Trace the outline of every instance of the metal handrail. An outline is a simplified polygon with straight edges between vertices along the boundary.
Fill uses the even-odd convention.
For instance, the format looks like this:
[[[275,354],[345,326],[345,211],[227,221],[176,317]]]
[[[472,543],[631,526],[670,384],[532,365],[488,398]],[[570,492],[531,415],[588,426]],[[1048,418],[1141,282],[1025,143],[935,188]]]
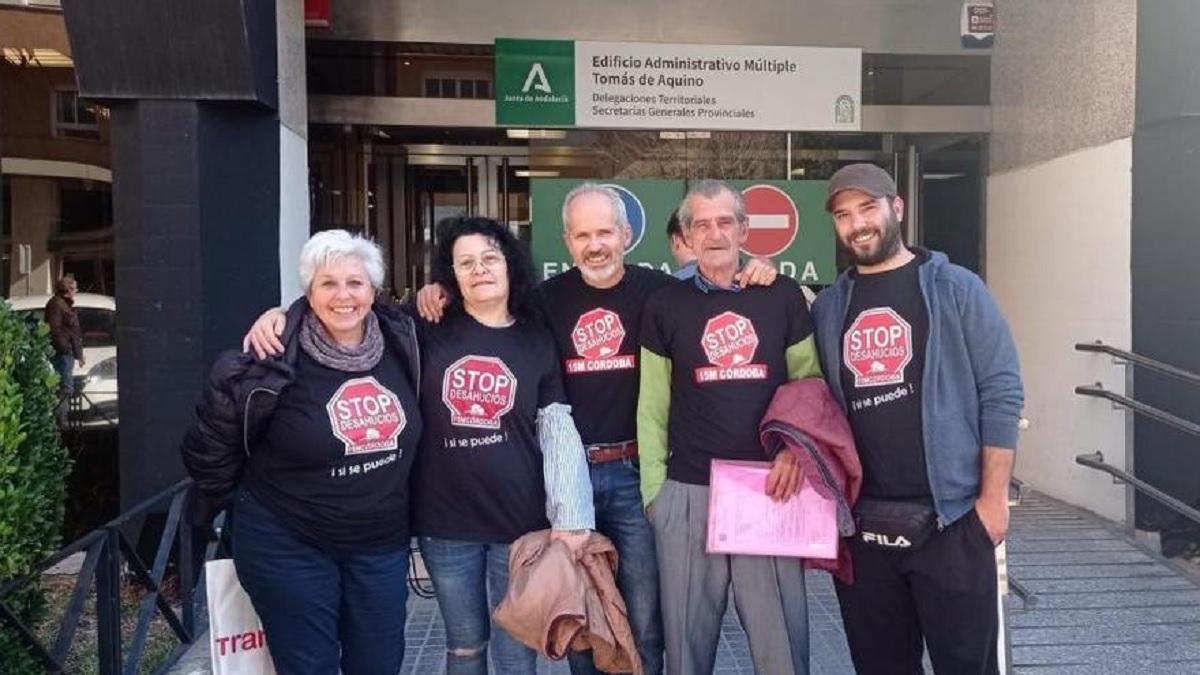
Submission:
[[[1105,344],[1100,340],[1090,343],[1076,343],[1075,349],[1082,352],[1103,353],[1153,371],[1182,380],[1190,384],[1200,386],[1200,375],[1135,353]]]
[[[1160,409],[1138,401],[1104,388],[1101,384],[1084,385],[1075,387],[1075,393],[1080,395],[1108,400],[1121,406],[1167,425],[1195,436],[1200,436],[1200,425],[1166,412]]]
[[[1078,464],[1107,473],[1140,491],[1195,523],[1200,524],[1200,511],[1173,497],[1128,473],[1105,463],[1102,452],[1077,455],[1075,460]]]
[[[1075,394],[1107,400],[1135,414],[1126,414],[1125,449],[1125,471],[1104,463],[1102,453],[1085,454],[1075,457],[1078,464],[1107,473],[1125,484],[1126,525],[1132,533],[1136,526],[1136,493],[1140,492],[1200,525],[1200,511],[1142,480],[1134,476],[1134,416],[1140,415],[1196,437],[1200,437],[1200,425],[1156,407],[1132,398],[1130,394],[1134,391],[1134,369],[1138,367],[1174,378],[1187,384],[1200,386],[1200,375],[1130,351],[1107,345],[1098,340],[1091,343],[1076,343],[1076,351],[1107,354],[1123,362],[1126,382],[1126,395],[1106,390],[1101,383],[1075,387]]]
[[[203,625],[203,603],[197,603],[197,589],[203,587],[203,567],[197,568],[193,553],[194,531],[185,513],[185,506],[194,486],[190,479],[185,479],[138,504],[96,530],[71,543],[38,565],[30,575],[4,581],[0,589],[0,623],[8,623],[48,673],[62,673],[90,592],[95,587],[98,671],[103,675],[139,672],[150,626],[156,610],[180,642],[155,672],[164,673],[195,641]],[[52,647],[43,644],[6,603],[8,596],[36,579],[41,573],[70,556],[87,551]],[[123,530],[133,520],[166,507],[165,524],[152,562],[147,566]],[[147,593],[137,611],[137,623],[127,650],[122,649],[121,596],[122,564]],[[181,609],[179,615],[162,594],[163,583],[173,551],[177,556]],[[215,547],[210,545],[203,556],[206,561],[213,558]]]

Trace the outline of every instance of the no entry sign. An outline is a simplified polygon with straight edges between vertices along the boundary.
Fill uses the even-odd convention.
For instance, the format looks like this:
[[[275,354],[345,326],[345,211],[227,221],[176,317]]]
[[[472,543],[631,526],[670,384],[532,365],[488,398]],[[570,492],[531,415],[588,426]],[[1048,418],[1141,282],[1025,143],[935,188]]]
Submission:
[[[796,237],[799,229],[799,219],[797,207],[789,195],[773,185],[760,184],[751,186],[743,190],[743,196],[746,206],[749,223],[749,234],[741,250],[751,255],[763,257],[772,257],[781,253],[789,247]]]

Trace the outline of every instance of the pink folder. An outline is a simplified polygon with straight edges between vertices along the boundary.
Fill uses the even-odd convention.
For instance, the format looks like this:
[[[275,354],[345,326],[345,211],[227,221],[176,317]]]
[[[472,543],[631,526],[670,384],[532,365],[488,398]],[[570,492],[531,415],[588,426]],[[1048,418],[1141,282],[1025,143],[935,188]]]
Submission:
[[[782,503],[774,501],[764,493],[770,466],[767,462],[712,460],[711,471],[707,547],[708,553],[837,559],[838,534],[834,502],[819,495],[805,480],[799,493]]]

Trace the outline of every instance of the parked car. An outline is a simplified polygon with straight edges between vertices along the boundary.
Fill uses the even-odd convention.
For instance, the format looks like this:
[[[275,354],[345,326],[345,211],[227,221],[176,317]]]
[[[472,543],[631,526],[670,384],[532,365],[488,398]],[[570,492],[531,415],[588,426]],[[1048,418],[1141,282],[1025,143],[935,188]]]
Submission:
[[[109,296],[89,293],[76,293],[74,306],[80,319],[85,366],[76,366],[74,373],[77,384],[81,384],[80,409],[72,414],[71,421],[86,427],[97,427],[118,424],[118,397],[115,299]],[[44,309],[51,295],[11,297],[8,302],[14,312],[43,321]]]

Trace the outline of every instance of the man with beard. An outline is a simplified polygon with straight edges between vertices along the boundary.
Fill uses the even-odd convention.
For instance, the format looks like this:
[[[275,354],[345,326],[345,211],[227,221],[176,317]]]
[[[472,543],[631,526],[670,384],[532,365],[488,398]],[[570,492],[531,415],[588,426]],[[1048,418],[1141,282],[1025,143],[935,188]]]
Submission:
[[[888,174],[872,164],[855,164],[840,169],[829,181],[826,209],[832,213],[838,244],[853,263],[813,304],[818,347],[827,381],[850,421],[863,468],[864,481],[856,515],[861,533],[851,541],[855,583],[835,582],[852,657],[858,673],[920,673],[924,645],[937,672],[997,673],[998,604],[994,549],[1005,537],[1009,520],[1007,498],[1023,396],[1016,350],[1006,322],[983,282],[972,272],[950,263],[944,254],[903,244],[900,228],[905,206]]]
[[[638,329],[646,297],[672,282],[671,277],[652,269],[624,264],[624,251],[633,238],[622,199],[612,188],[586,182],[573,189],[563,200],[563,239],[576,267],[545,281],[541,286],[547,317],[559,347],[569,401],[587,451],[593,488],[597,531],[612,539],[619,552],[618,585],[625,603],[638,650],[647,673],[663,672],[663,639],[659,601],[658,571],[653,531],[643,511],[640,497],[635,409],[638,381]],[[574,675],[596,672],[589,652],[571,652],[567,657]]]
[[[749,235],[749,219],[741,193],[721,181],[703,181],[691,188],[679,209],[680,224],[699,261],[695,278],[663,288],[646,302],[641,333],[641,383],[638,400],[637,432],[641,461],[642,495],[654,528],[658,554],[668,673],[712,673],[730,586],[741,623],[746,632],[755,671],[767,675],[809,672],[808,630],[804,572],[799,558],[707,553],[706,548],[711,462],[718,459],[772,462],[764,490],[775,500],[788,500],[799,489],[801,476],[797,456],[787,450],[773,454],[760,443],[758,427],[777,388],[789,380],[821,376],[813,340],[811,320],[799,285],[789,277],[763,288],[743,288],[735,282],[740,250]]]

